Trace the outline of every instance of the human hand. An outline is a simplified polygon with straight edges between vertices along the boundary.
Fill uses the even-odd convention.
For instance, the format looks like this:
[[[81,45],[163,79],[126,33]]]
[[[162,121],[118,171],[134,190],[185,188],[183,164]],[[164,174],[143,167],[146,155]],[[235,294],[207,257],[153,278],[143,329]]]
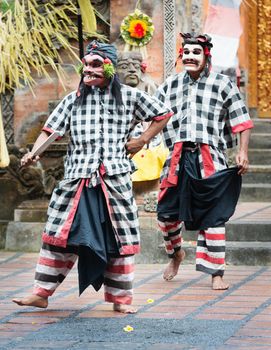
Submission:
[[[25,154],[21,159],[21,167],[28,166],[32,164],[32,163],[36,163],[40,158],[39,156],[33,156],[32,152],[29,152]]]
[[[236,163],[239,168],[238,174],[241,175],[245,174],[248,170],[249,166],[249,162],[247,152],[241,150],[237,153],[236,158]]]
[[[145,143],[141,138],[132,138],[130,139],[129,139],[125,146],[126,147],[126,151],[128,155],[129,158],[131,158],[144,147]]]

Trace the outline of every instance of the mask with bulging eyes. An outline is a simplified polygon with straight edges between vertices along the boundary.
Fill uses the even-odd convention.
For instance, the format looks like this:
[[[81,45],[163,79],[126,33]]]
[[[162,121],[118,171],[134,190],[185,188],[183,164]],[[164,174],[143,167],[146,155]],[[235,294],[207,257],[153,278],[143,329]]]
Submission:
[[[104,73],[104,60],[101,56],[94,54],[93,55],[89,54],[82,59],[83,67],[83,81],[85,85],[90,86],[104,87],[108,84],[108,80],[105,78]]]

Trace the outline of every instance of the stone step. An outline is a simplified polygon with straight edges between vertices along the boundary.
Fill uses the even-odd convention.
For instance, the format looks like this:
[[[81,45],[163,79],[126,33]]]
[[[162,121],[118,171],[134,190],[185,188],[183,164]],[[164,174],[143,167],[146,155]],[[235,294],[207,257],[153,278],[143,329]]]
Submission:
[[[226,246],[226,264],[231,265],[246,265],[255,266],[260,265],[271,266],[271,242],[235,242],[227,241]],[[196,242],[188,242],[183,244],[183,248],[186,252],[186,256],[184,262],[186,264],[195,264]],[[157,257],[155,263],[167,263],[169,259],[168,258],[165,252],[163,244],[158,247],[160,254],[157,254]],[[141,254],[136,258],[136,262],[141,263],[145,263],[145,260],[143,254]]]
[[[255,148],[270,149],[271,147],[271,133],[257,133],[253,132],[250,139],[249,146],[251,148]]]
[[[226,225],[227,247],[227,262],[233,264],[271,264],[271,200],[269,203],[259,202],[255,202],[239,203],[233,216]],[[168,260],[164,250],[162,234],[157,228],[156,213],[140,213],[141,241],[141,254],[136,258],[138,262],[147,263],[166,263]],[[193,231],[187,231],[183,233],[184,242],[183,246],[187,254],[186,263],[195,263],[195,253],[197,236],[197,232]]]
[[[271,149],[264,149],[258,148],[260,149],[253,148],[249,148],[249,160],[251,165],[270,165],[271,163]]]
[[[252,130],[252,134],[257,133],[271,133],[271,119],[253,119],[254,127]]]
[[[250,183],[250,184],[255,183],[267,183],[271,184],[271,165],[250,165],[249,170],[242,179],[243,180],[243,184]]]
[[[226,223],[227,239],[231,241],[260,241],[264,242],[271,241],[271,217],[269,217],[271,210],[271,204],[269,202],[266,206],[262,206],[260,210],[256,209],[246,213],[242,214],[241,210],[235,214],[237,218],[234,216]],[[139,216],[140,227],[145,240],[152,239],[159,241],[162,237],[162,233],[158,229],[156,215],[155,213],[145,213],[144,216],[140,215]],[[185,241],[197,240],[197,231],[184,231],[183,236]],[[249,216],[253,218],[249,221]],[[149,234],[151,238],[146,238]]]
[[[240,265],[271,265],[271,242],[264,241],[235,241],[227,240],[226,245],[226,260],[227,264]],[[169,261],[165,251],[163,241],[159,232],[149,231],[143,230],[141,236],[141,253],[136,256],[136,263],[166,263]],[[196,240],[184,240],[183,247],[186,253],[185,264],[195,264]]]
[[[271,224],[270,220],[268,221],[253,222],[251,221],[229,221],[226,225],[226,234],[227,240],[232,241],[246,241],[253,242],[251,241],[271,242]],[[185,241],[193,241],[197,240],[197,231],[184,231],[183,236]]]
[[[21,222],[44,222],[47,220],[47,216],[48,200],[44,200],[36,199],[34,200],[27,200],[22,202],[14,211],[14,221]]]
[[[263,183],[264,184],[251,183],[253,184],[243,183],[240,197],[240,201],[247,202],[255,201],[256,202],[260,202],[258,201],[265,202],[270,202],[271,200],[271,184]]]
[[[271,242],[253,241],[233,241],[227,240],[226,245],[226,258],[227,264],[240,265],[271,265]],[[141,235],[141,253],[136,256],[136,263],[168,263],[168,258],[165,252],[164,245],[160,233],[151,231],[143,231]],[[186,253],[185,264],[195,264],[196,240],[184,240],[183,247]]]
[[[271,242],[234,242],[228,241],[226,244],[226,260],[227,264],[236,265],[246,265],[255,266],[260,265],[271,266]]]

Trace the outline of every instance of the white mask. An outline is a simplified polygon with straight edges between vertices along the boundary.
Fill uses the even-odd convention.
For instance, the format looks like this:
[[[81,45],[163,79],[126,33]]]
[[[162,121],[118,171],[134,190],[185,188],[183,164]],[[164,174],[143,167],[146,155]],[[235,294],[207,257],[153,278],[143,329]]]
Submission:
[[[197,44],[185,44],[184,48],[183,49],[182,62],[185,70],[192,73],[195,72],[199,73],[204,69],[206,62],[204,52],[204,50],[202,46]]]

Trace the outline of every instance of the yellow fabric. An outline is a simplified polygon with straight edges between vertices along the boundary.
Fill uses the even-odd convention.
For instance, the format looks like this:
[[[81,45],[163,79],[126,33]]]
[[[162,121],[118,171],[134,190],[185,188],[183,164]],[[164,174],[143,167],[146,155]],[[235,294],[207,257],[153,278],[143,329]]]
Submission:
[[[8,166],[10,161],[6,143],[4,130],[2,118],[1,102],[1,98],[0,100],[0,168],[3,168]]]
[[[138,170],[132,174],[132,181],[136,182],[143,181],[147,181],[157,179],[159,178],[162,169],[165,161],[170,151],[161,143],[160,145],[152,148],[145,148],[140,151],[132,158],[138,168]]]

